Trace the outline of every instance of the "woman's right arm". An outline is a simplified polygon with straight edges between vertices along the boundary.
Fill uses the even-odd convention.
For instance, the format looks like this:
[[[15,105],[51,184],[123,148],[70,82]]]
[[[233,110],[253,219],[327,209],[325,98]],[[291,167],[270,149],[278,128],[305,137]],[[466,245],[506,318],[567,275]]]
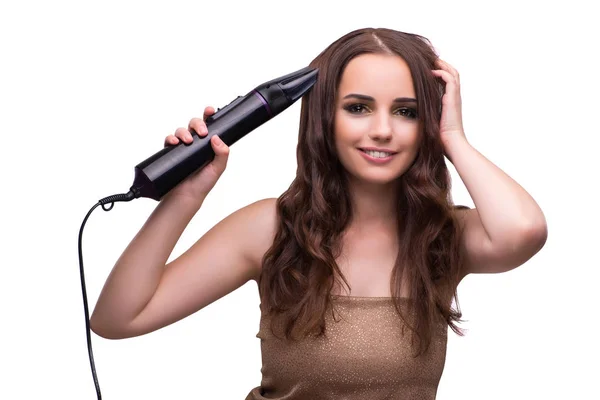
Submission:
[[[159,203],[144,225],[127,247],[114,266],[103,288],[91,317],[91,328],[95,333],[108,338],[115,338],[127,335],[126,330],[130,327],[133,320],[146,306],[154,295],[164,271],[166,262],[179,238],[193,216],[201,206],[203,199],[198,203],[181,197],[174,197],[168,194]]]
[[[185,228],[196,213],[225,168],[228,154],[227,145],[213,142],[216,156],[214,161],[198,173],[183,182],[165,196],[117,261],[102,290],[90,320],[92,330],[100,336],[111,339],[118,339],[142,335],[168,325],[197,311],[241,286],[251,279],[258,279],[262,256],[272,242],[275,229],[275,199],[261,200],[238,210],[221,221],[200,238],[190,249],[168,264],[168,259]],[[190,141],[189,131],[178,129],[175,136],[184,141]],[[203,136],[201,122],[195,118],[189,126]],[[165,143],[176,144],[169,136]],[[205,118],[215,111],[205,113]]]
[[[142,335],[164,327],[198,311],[253,279],[258,281],[262,257],[273,241],[275,231],[276,211],[274,198],[260,200],[236,211],[225,218],[207,232],[191,247],[176,259],[165,265],[167,259],[181,233],[196,210],[198,206],[173,198],[160,203],[119,259],[109,276],[97,302],[91,320],[91,328],[96,334],[109,339],[120,339]]]

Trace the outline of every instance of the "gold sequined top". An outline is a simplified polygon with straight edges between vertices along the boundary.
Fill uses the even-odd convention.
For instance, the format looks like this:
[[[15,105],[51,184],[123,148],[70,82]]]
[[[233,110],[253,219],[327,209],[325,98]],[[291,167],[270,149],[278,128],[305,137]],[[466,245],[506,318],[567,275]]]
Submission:
[[[259,333],[255,336],[261,339],[262,363],[262,378],[261,385],[252,389],[245,400],[277,399],[282,400],[356,400],[435,399],[438,385],[444,368],[446,354],[447,326],[440,325],[433,336],[428,352],[415,359],[410,346],[410,331],[407,326],[402,334],[402,322],[394,307],[391,297],[378,297],[331,296],[335,312],[335,321],[329,310],[326,314],[327,337],[312,338],[294,342],[285,342],[274,336],[269,328],[269,319],[261,316]],[[404,305],[411,300],[401,299]]]

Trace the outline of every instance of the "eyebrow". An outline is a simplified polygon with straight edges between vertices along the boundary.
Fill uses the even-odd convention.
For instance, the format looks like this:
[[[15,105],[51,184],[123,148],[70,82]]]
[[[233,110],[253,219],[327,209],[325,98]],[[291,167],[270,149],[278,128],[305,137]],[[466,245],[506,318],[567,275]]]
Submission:
[[[373,97],[365,95],[352,93],[347,95],[342,99],[353,98],[355,98],[367,101],[372,101],[376,100]],[[418,101],[414,98],[406,97],[401,97],[394,99],[393,103],[394,102],[412,102],[416,103]]]

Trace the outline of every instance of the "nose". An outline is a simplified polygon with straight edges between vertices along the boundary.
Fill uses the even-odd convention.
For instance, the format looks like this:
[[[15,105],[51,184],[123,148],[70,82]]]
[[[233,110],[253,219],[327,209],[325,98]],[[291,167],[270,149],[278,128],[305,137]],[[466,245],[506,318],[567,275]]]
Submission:
[[[382,112],[375,120],[374,125],[370,131],[369,136],[372,140],[381,141],[389,141],[392,137],[392,127],[390,117],[387,113]]]

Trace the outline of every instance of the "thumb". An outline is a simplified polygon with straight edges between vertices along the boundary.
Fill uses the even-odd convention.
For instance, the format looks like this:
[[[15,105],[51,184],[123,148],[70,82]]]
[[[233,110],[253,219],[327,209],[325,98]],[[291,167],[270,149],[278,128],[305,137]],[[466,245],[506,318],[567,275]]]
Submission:
[[[227,164],[229,153],[229,148],[221,139],[218,135],[214,135],[211,139],[211,144],[215,154],[214,164],[220,169],[224,169]]]

